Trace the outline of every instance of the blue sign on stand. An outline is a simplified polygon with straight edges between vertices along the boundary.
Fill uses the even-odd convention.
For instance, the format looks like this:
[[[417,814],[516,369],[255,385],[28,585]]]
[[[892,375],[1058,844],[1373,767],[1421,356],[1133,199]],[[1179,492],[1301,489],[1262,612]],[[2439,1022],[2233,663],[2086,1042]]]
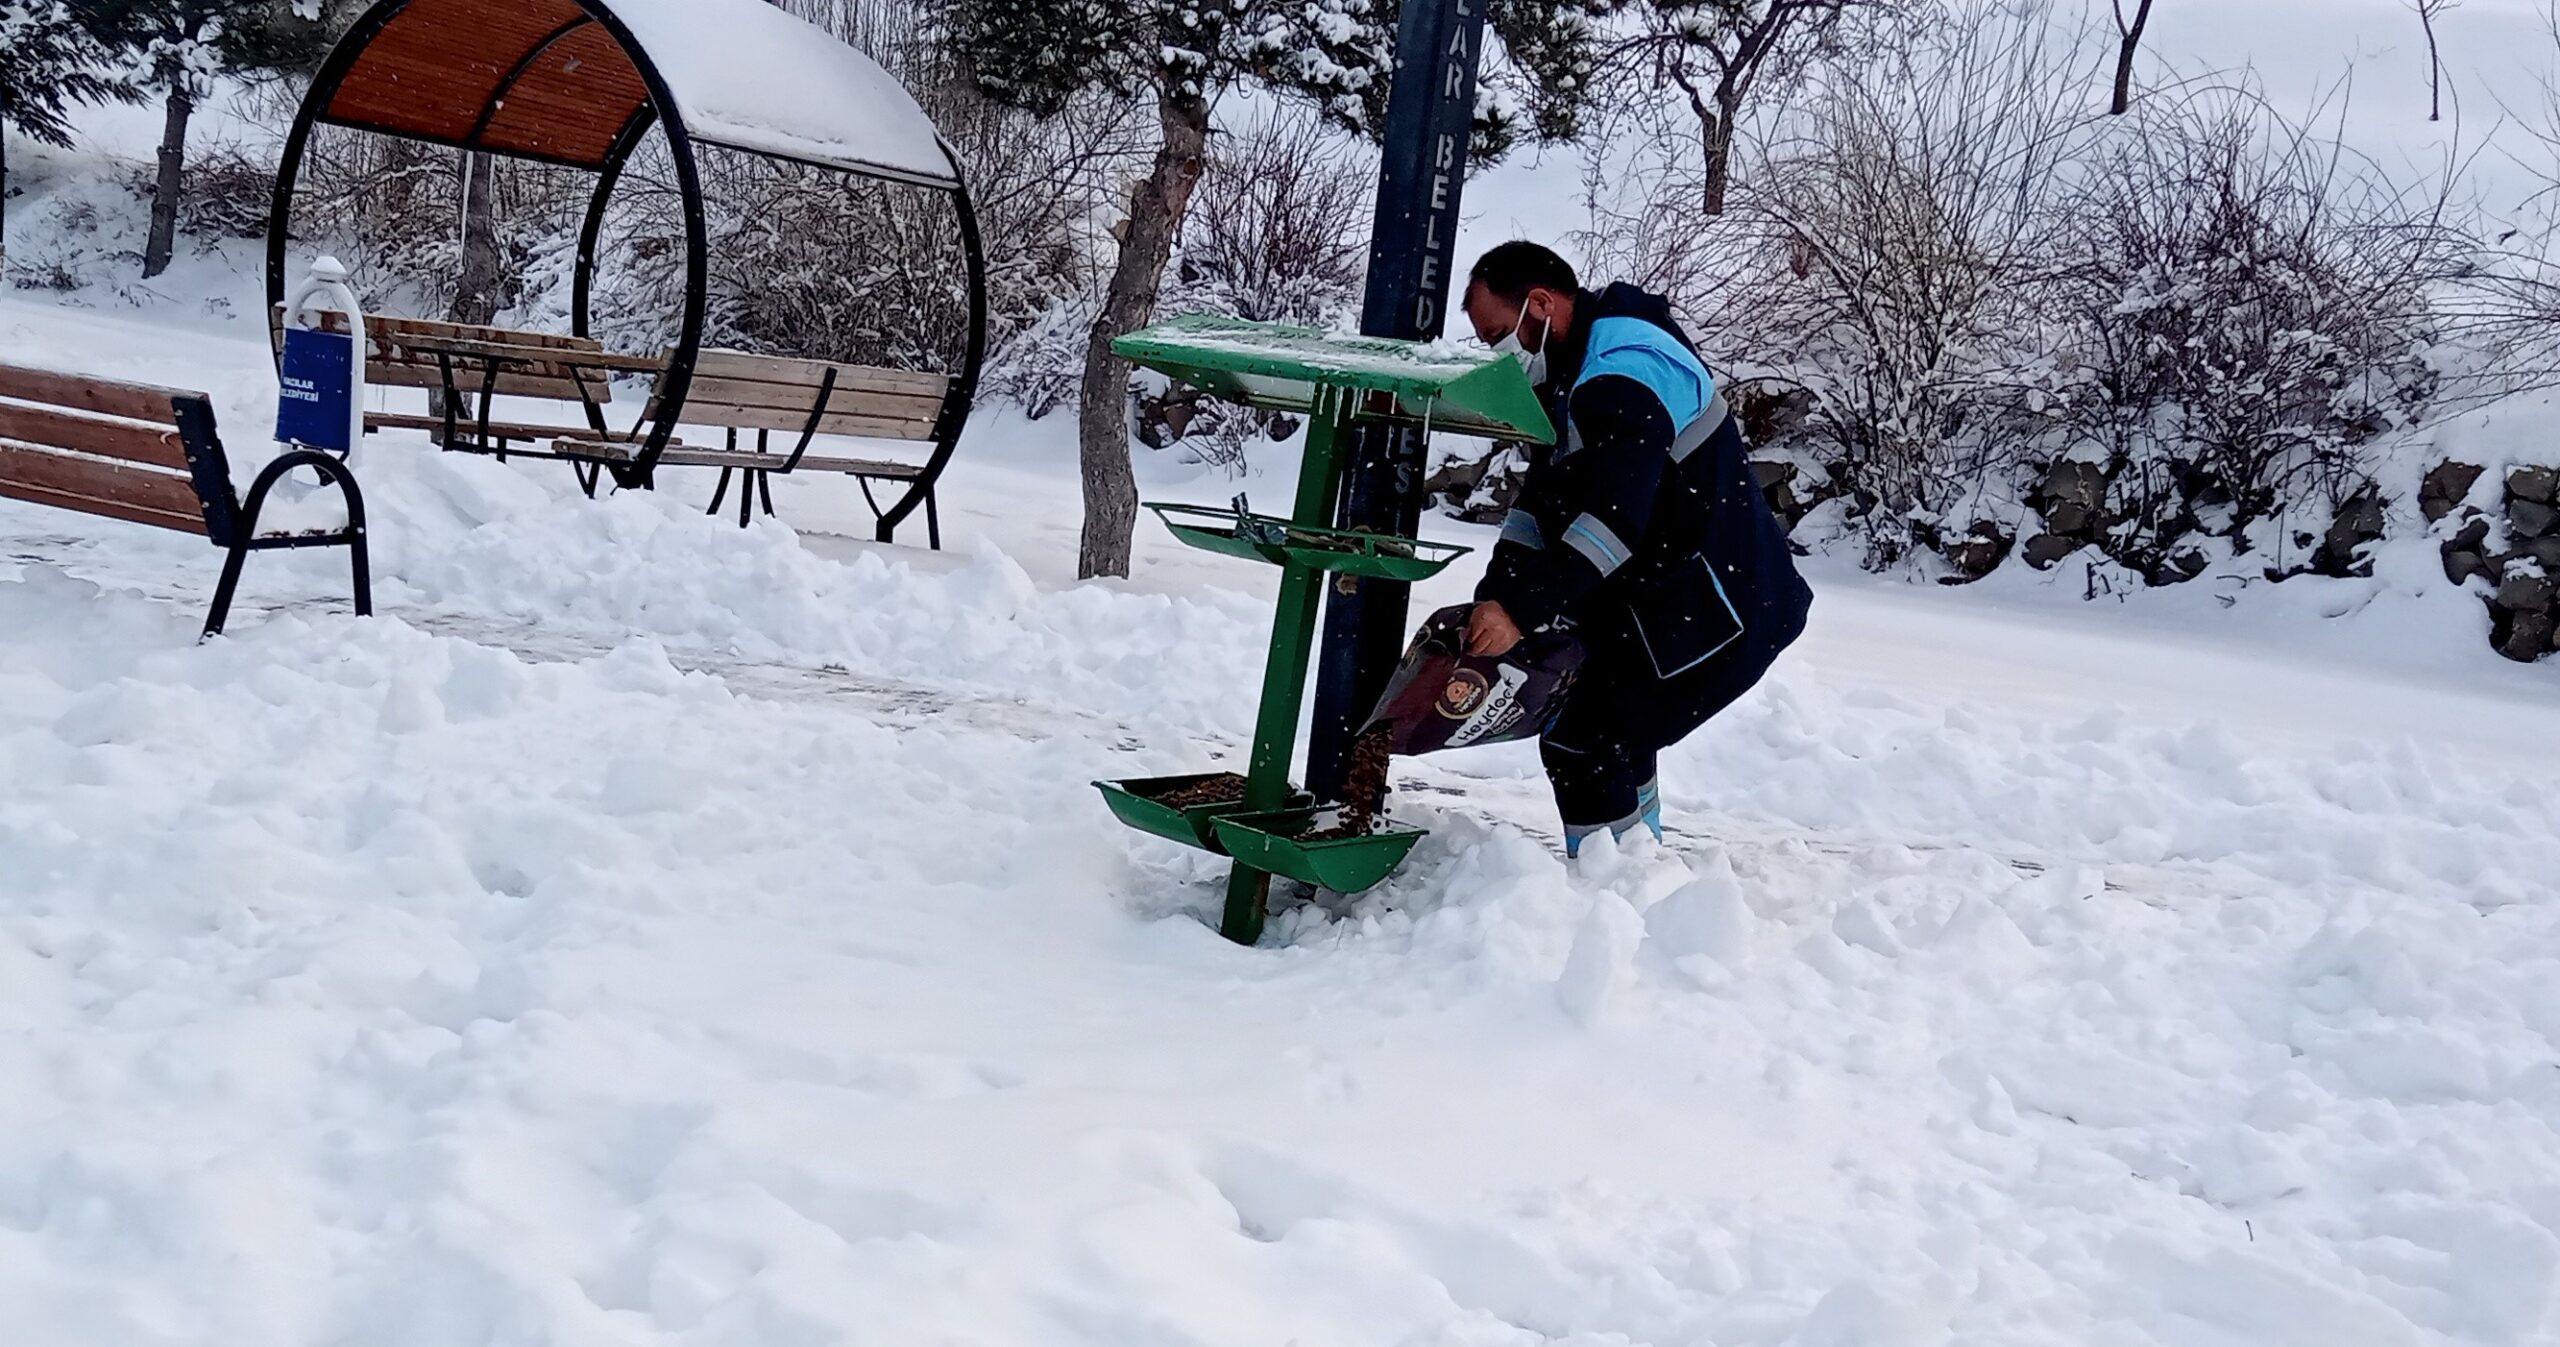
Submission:
[[[287,330],[280,369],[281,390],[277,439],[343,455],[352,451],[351,428],[356,396],[354,380],[354,342],[349,335],[304,329]]]
[[[365,376],[363,313],[348,283],[345,268],[335,258],[317,258],[303,283],[285,307],[286,323],[278,368],[280,389],[277,440],[349,457],[362,437],[360,414]],[[335,310],[350,331],[330,332],[316,325],[323,302]]]

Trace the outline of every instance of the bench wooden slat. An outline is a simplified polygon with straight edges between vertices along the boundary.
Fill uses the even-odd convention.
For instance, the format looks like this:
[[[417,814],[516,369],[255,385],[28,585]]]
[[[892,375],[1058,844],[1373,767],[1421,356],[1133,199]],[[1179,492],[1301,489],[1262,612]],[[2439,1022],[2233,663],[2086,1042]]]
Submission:
[[[687,406],[702,405],[796,409],[804,416],[816,402],[818,387],[714,378],[694,380],[687,393]],[[913,420],[929,425],[939,416],[943,402],[941,394],[888,393],[839,385],[830,391],[827,404],[830,414],[864,415],[882,419]]]
[[[380,333],[420,335],[503,342],[508,344],[554,347],[567,351],[602,353],[603,347],[597,339],[432,319],[370,314],[365,317],[369,337]],[[332,312],[321,315],[323,331],[345,332],[344,315]],[[271,309],[271,330],[279,335],[286,328],[283,305]]]
[[[795,471],[833,473],[892,480],[913,480],[922,477],[923,467],[915,465],[823,455],[813,452],[802,458]],[[660,459],[662,463],[676,466],[778,469],[789,457],[784,454],[756,454],[744,451],[671,449]]]
[[[563,402],[579,401],[579,386],[566,377],[548,377],[502,372],[490,386],[495,395]],[[379,361],[369,355],[366,376],[370,385],[441,390],[444,380],[432,359],[422,365]],[[459,362],[455,370],[455,387],[466,397],[476,401],[482,386],[482,375],[467,362]],[[588,384],[589,393],[598,403],[609,402],[609,387],[599,381]]]
[[[794,436],[809,424],[808,408],[788,409],[701,403],[689,399],[679,420],[688,425],[786,432]],[[930,421],[832,413],[820,419],[816,430],[823,435],[906,441],[929,441],[932,427]]]
[[[611,401],[611,370],[548,357],[551,348],[437,337],[431,346],[411,346],[396,334],[368,341],[367,380],[434,388],[443,386],[443,359],[451,359],[455,388],[467,396],[477,396],[490,361],[498,365],[493,391],[506,396],[548,397],[565,401],[579,400],[581,383],[589,396],[599,403]]]
[[[190,479],[156,471],[54,452],[38,446],[0,439],[0,486],[42,493],[46,503],[78,502],[69,507],[205,534],[201,502]]]
[[[0,496],[52,507],[207,537],[208,531],[200,513],[184,516],[130,506],[116,501],[98,499],[0,480]]]
[[[564,351],[559,348],[506,340],[458,336],[416,335],[389,333],[383,340],[398,344],[407,357],[433,364],[439,352],[461,360],[498,360],[544,372],[547,377],[583,377],[594,381],[616,373],[653,373],[662,367],[656,359],[597,351]]]
[[[580,378],[590,396],[600,404],[612,400],[607,374],[580,366],[581,357],[605,357],[601,343],[593,339],[433,320],[367,315],[367,380],[370,384],[431,389],[443,388],[442,368],[434,352],[413,348],[410,338],[464,348],[478,347],[486,355],[503,355],[519,363],[501,369],[491,389],[496,395],[562,401],[580,401]],[[469,356],[455,355],[454,383],[462,393],[476,398],[482,383],[482,370]],[[271,336],[280,350],[285,329],[281,307],[271,311]],[[342,314],[322,314],[322,330],[343,333],[347,328]]]
[[[556,437],[597,438],[596,432],[586,425],[538,424],[492,420],[488,427],[491,436],[509,439],[534,440]],[[389,429],[441,431],[445,424],[443,418],[423,414],[368,412],[365,418],[368,429]],[[477,431],[477,423],[471,415],[456,415],[456,429],[467,434]],[[605,438],[646,438],[647,431],[634,432],[608,431]]]
[[[157,428],[40,407],[0,402],[0,438],[63,448],[178,471],[188,469],[183,440],[168,423],[173,413],[165,407],[161,413],[162,424]]]
[[[836,376],[816,432],[834,436],[911,441],[930,441],[950,391],[951,379],[942,375],[712,349],[701,353],[680,419],[688,424],[795,434],[810,426],[810,413],[830,371]],[[643,416],[658,417],[663,399],[653,394]]]
[[[790,460],[787,453],[756,453],[752,451],[671,446],[657,460],[661,466],[744,468],[777,471]],[[893,480],[914,480],[924,475],[922,466],[811,453],[802,457],[796,471],[831,472]],[[638,445],[574,440],[562,440],[555,444],[554,451],[565,456],[628,463],[638,458]]]
[[[836,389],[911,395],[939,401],[947,395],[951,381],[948,375],[795,358],[766,356],[723,349],[709,349],[700,353],[695,366],[695,378],[783,384],[815,390],[830,367],[837,373]]]
[[[196,396],[174,389],[21,367],[0,366],[0,398],[13,398],[65,407],[87,412],[162,425],[169,424],[176,399]]]
[[[603,354],[604,348],[600,340],[569,335],[429,319],[387,318],[367,315],[368,332],[378,324],[395,334],[483,341],[508,345],[538,347],[580,354]]]

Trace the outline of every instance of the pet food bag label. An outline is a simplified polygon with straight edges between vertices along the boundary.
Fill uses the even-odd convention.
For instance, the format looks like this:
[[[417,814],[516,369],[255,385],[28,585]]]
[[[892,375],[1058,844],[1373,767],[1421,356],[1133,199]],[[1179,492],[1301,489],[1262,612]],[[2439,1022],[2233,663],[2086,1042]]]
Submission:
[[[1408,755],[1536,737],[1551,723],[1583,659],[1583,647],[1567,633],[1533,633],[1502,658],[1464,655],[1463,650],[1470,605],[1441,610],[1428,619],[1406,653],[1366,728],[1389,727],[1394,754]]]

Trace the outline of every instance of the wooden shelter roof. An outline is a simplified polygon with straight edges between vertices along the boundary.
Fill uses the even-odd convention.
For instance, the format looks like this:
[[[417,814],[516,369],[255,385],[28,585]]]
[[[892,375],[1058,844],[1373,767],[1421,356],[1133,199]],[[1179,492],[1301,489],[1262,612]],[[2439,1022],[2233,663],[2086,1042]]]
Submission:
[[[366,42],[319,118],[332,124],[509,156],[601,170],[624,135],[643,126],[653,110],[651,75],[662,83],[689,136],[699,141],[858,173],[943,187],[956,186],[956,173],[923,111],[880,67],[825,33],[761,0],[406,0]]]

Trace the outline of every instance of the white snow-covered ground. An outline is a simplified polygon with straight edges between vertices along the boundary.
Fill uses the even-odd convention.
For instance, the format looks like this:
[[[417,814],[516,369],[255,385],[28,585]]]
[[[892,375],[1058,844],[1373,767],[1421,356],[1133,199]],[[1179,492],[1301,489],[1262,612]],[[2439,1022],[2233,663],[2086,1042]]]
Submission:
[[[953,550],[939,556],[700,516],[707,481],[590,503],[555,465],[495,465],[392,438],[367,447],[385,615],[344,617],[334,556],[258,557],[233,637],[192,643],[215,557],[199,542],[27,507],[0,506],[0,1299],[12,1342],[71,1344],[1383,1343],[1414,1347],[1664,1344],[2513,1344],[2560,1333],[2560,830],[2551,672],[2408,637],[2469,603],[2378,583],[2260,589],[2232,612],[2084,606],[2029,587],[1964,594],[1825,573],[1815,630],[1769,685],[1670,757],[1671,845],[1561,862],[1530,753],[1512,747],[1408,765],[1401,812],[1434,834],[1388,887],[1353,904],[1287,911],[1262,949],[1230,948],[1205,928],[1217,867],[1111,826],[1088,780],[1231,761],[1249,722],[1268,577],[1146,537],[1133,583],[1067,585],[1074,507],[1061,430],[990,417],[948,485]],[[255,333],[0,299],[0,356],[210,388],[250,463],[273,395]],[[785,519],[855,533],[859,508],[827,486],[785,483]],[[1214,499],[1224,480],[1155,486]]]
[[[2206,582],[2087,604],[2079,577],[2008,574],[1958,592],[1818,566],[1815,626],[1767,685],[1667,759],[1672,841],[1561,861],[1533,752],[1512,746],[1399,765],[1399,813],[1434,834],[1381,892],[1283,913],[1261,949],[1217,940],[1218,866],[1113,826],[1088,781],[1232,762],[1250,725],[1270,576],[1143,531],[1131,582],[1072,584],[1077,507],[1067,427],[987,411],[945,486],[947,553],[873,547],[842,483],[783,482],[780,526],[706,519],[707,474],[588,502],[555,464],[493,465],[390,436],[364,450],[383,616],[347,618],[338,555],[257,557],[231,637],[194,644],[217,559],[200,541],[0,501],[0,1342],[48,1347],[794,1347],[842,1344],[1567,1347],[2478,1347],[2560,1341],[2560,663],[2507,665],[2417,539],[2365,581]],[[254,292],[238,251],[188,258],[163,286],[0,297],[0,358],[209,389],[245,477],[274,406]],[[2380,1],[2161,0],[2156,39],[2173,60],[2255,53],[2280,96],[2357,57],[2359,120],[2407,114],[2416,20]],[[1572,169],[1523,160],[1478,184],[1473,238],[1551,229]],[[2466,71],[2543,59],[2528,6],[2477,0],[2446,20]],[[1288,499],[1285,472],[1234,483],[1150,459],[1150,497]],[[2443,430],[2493,458],[2540,442],[2546,412],[2512,403]],[[1421,598],[1462,598],[1467,563]]]

